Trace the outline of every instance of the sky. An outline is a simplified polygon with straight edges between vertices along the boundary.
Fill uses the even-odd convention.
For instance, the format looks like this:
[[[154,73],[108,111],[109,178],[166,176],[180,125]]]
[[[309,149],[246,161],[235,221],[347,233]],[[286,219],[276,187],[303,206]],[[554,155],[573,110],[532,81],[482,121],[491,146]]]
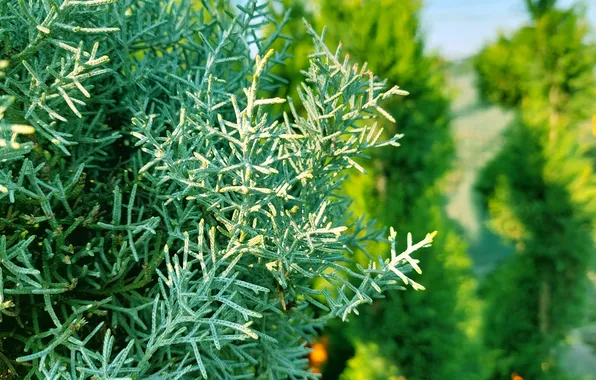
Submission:
[[[424,32],[427,39],[427,49],[439,51],[446,59],[458,59],[465,58],[480,50],[485,43],[494,40],[500,31],[514,30],[527,21],[528,17],[522,0],[426,0],[423,10],[423,18]],[[583,4],[587,6],[589,18],[596,29],[596,0],[583,0]],[[578,3],[578,1],[570,0],[562,0],[558,2],[561,7]]]

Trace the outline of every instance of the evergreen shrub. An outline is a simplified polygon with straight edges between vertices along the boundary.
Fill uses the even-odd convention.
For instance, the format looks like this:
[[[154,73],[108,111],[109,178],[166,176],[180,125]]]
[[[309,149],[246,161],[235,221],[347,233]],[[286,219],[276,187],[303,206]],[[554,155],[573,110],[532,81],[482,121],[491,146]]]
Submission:
[[[0,85],[0,376],[33,379],[166,379],[315,378],[307,367],[307,343],[330,318],[346,318],[386,290],[408,284],[421,288],[405,274],[411,269],[420,270],[411,252],[431,244],[433,233],[415,244],[410,235],[404,252],[395,251],[396,232],[390,234],[391,255],[385,259],[370,251],[370,265],[350,269],[348,247],[361,247],[369,240],[384,240],[382,233],[354,220],[347,212],[349,200],[337,193],[349,168],[362,168],[357,162],[369,149],[398,144],[399,134],[380,142],[381,129],[373,122],[377,115],[393,118],[378,105],[381,100],[406,93],[396,87],[388,88],[364,66],[354,65],[337,50],[331,52],[312,28],[306,26],[315,43],[295,107],[290,99],[266,96],[285,84],[271,69],[286,58],[284,50],[273,52],[270,47],[283,36],[267,5],[251,1],[234,9],[214,0],[195,3],[189,0],[0,0],[0,56],[4,73]],[[328,282],[333,292],[312,287],[314,278]],[[278,113],[280,103],[288,102],[288,112]],[[263,28],[276,30],[263,38]],[[299,103],[307,112],[294,112]]]

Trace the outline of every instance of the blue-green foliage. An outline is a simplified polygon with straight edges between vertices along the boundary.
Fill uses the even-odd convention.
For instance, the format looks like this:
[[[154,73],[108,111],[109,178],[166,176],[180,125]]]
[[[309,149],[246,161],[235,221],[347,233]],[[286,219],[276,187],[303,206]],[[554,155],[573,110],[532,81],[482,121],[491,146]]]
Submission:
[[[367,149],[397,144],[398,135],[380,143],[377,125],[360,122],[388,114],[377,105],[381,100],[404,93],[396,88],[385,89],[384,82],[328,49],[309,26],[315,46],[299,94],[305,113],[271,114],[286,99],[262,97],[284,83],[270,69],[285,56],[270,50],[279,33],[260,38],[264,26],[280,30],[267,13],[268,5],[251,2],[234,10],[213,2],[106,0],[0,0],[0,54],[6,74],[0,81],[0,335],[0,369],[7,377],[56,379],[311,378],[316,376],[307,371],[306,343],[330,317],[344,319],[387,289],[414,282],[403,274],[419,265],[409,254],[431,243],[431,234],[415,245],[410,238],[403,254],[395,251],[395,232],[389,236],[393,253],[385,260],[370,252],[371,264],[353,270],[343,263],[346,249],[380,237],[378,232],[350,222],[347,200],[336,195],[346,172]],[[335,292],[312,288],[314,278],[325,280]]]

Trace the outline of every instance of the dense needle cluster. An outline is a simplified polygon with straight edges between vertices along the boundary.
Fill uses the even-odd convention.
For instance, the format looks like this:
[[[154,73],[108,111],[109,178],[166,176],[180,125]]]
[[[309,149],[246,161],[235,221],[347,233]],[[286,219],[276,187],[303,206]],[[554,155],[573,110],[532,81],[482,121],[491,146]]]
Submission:
[[[304,112],[298,113],[291,100],[269,96],[285,82],[270,71],[288,57],[270,49],[275,40],[285,38],[268,11],[269,4],[252,1],[235,9],[213,2],[149,0],[0,0],[0,168],[0,377],[59,379],[309,378],[306,344],[329,318],[346,318],[385,290],[407,284],[422,288],[403,273],[419,268],[411,253],[431,243],[432,233],[415,245],[409,235],[406,252],[395,252],[395,231],[391,231],[392,256],[385,260],[370,252],[371,262],[367,268],[349,264],[349,247],[366,250],[366,241],[382,239],[380,233],[361,223],[349,224],[348,200],[337,194],[349,168],[361,169],[356,161],[367,149],[396,144],[400,135],[381,143],[374,119],[379,115],[392,119],[379,105],[387,97],[406,94],[396,87],[386,90],[383,81],[324,46],[323,39],[307,26],[315,44],[299,95]],[[315,279],[322,280],[328,285],[314,288]],[[278,31],[262,37],[264,27]]]

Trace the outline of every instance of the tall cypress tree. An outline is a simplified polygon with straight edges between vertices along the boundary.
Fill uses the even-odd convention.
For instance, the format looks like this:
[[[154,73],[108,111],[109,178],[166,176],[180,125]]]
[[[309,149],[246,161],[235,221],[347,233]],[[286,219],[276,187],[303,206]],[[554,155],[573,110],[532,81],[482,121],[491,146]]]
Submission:
[[[526,1],[533,21],[509,38],[502,37],[499,41],[485,48],[476,61],[480,88],[485,99],[517,111],[517,117],[508,130],[502,151],[486,168],[479,184],[491,215],[491,224],[498,233],[515,243],[517,253],[487,281],[488,302],[485,321],[485,341],[495,356],[492,378],[501,379],[516,373],[531,379],[561,379],[564,374],[557,364],[557,349],[568,332],[583,321],[588,269],[594,257],[593,223],[596,216],[596,186],[590,161],[585,156],[585,148],[578,142],[577,127],[587,116],[588,105],[594,101],[594,84],[595,47],[585,42],[588,31],[580,9],[559,10],[554,7],[554,1]]]
[[[395,123],[380,123],[387,134],[402,133],[403,146],[393,151],[384,150],[374,157],[374,166],[365,168],[373,175],[353,177],[343,189],[354,200],[353,209],[364,210],[383,224],[389,223],[396,228],[398,235],[412,231],[415,237],[430,228],[441,231],[426,256],[422,275],[416,279],[429,290],[424,292],[397,293],[385,301],[368,309],[352,322],[350,332],[345,334],[345,327],[332,331],[329,363],[324,372],[324,378],[336,378],[343,369],[342,362],[350,351],[345,346],[345,339],[348,335],[357,352],[342,377],[357,379],[361,370],[366,371],[366,378],[386,379],[390,375],[385,364],[391,364],[396,373],[411,379],[454,378],[476,371],[472,357],[467,354],[468,332],[474,329],[473,317],[476,305],[473,296],[475,283],[470,273],[470,262],[465,252],[466,246],[444,214],[442,208],[441,179],[450,168],[454,147],[450,130],[449,104],[441,59],[425,55],[423,37],[420,33],[419,13],[422,5],[419,0],[360,1],[320,0],[300,9],[299,14],[310,8],[319,16],[310,18],[319,24],[328,26],[327,35],[330,41],[341,43],[344,50],[356,58],[365,57],[371,70],[399,83],[410,95],[399,101],[388,101],[381,106],[395,118]],[[371,365],[358,369],[358,363],[372,353],[381,363],[377,374]],[[285,75],[292,81],[297,74],[287,67]],[[300,48],[294,48],[294,54],[300,56]],[[383,247],[371,247],[382,252]]]

